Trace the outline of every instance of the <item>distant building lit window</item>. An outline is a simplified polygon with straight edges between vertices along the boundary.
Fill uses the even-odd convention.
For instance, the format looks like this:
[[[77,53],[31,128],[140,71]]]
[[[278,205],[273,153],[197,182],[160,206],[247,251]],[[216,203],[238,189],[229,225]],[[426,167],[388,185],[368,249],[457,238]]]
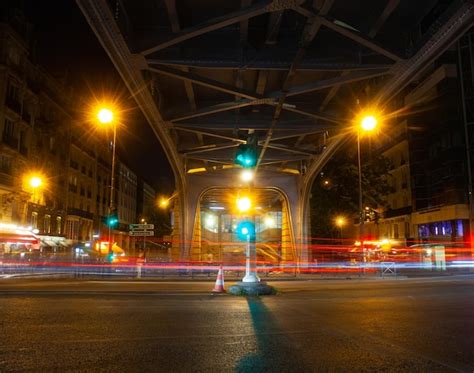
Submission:
[[[59,235],[62,233],[62,219],[61,217],[57,217],[56,220],[56,234]]]
[[[51,233],[51,216],[49,215],[45,215],[44,218],[44,233],[48,234]]]
[[[398,224],[395,223],[393,227],[394,228],[393,233],[394,233],[393,236],[394,239],[398,239],[399,237],[399,228]]]
[[[37,229],[38,227],[38,213],[36,212],[32,212],[31,219],[31,225],[33,229]]]

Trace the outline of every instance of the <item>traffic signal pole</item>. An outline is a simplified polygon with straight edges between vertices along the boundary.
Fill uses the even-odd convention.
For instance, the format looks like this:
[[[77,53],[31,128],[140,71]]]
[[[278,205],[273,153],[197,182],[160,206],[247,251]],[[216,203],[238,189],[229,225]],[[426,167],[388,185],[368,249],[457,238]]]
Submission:
[[[246,262],[246,271],[245,275],[242,280],[242,282],[247,283],[253,283],[260,282],[260,278],[257,275],[256,251],[256,244],[255,221],[255,217],[253,217],[253,224],[254,230],[253,234],[247,234]]]

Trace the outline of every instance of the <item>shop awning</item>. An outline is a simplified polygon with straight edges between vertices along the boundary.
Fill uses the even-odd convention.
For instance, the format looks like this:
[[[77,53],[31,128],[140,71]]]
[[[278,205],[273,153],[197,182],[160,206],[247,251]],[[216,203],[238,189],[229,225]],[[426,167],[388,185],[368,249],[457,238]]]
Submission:
[[[24,232],[26,233],[4,232],[0,232],[0,242],[16,243],[27,244],[37,244],[39,243],[39,239],[32,233]]]
[[[42,240],[42,243],[46,244],[48,246],[52,247],[56,247],[57,245],[54,241],[50,240]]]

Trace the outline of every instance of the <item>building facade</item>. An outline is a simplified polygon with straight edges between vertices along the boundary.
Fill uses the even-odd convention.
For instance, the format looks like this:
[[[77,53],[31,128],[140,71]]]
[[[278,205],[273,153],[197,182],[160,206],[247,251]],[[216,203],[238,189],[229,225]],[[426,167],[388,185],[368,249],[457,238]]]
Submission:
[[[84,106],[83,100],[73,94],[72,88],[51,77],[46,71],[32,61],[28,39],[29,29],[26,22],[17,14],[6,23],[0,24],[0,223],[11,223],[30,228],[42,238],[42,246],[62,245],[72,247],[77,244],[108,238],[108,228],[104,225],[105,217],[109,214],[111,175],[111,146],[106,133],[91,134],[85,127],[93,124],[86,123],[78,109]],[[132,248],[134,243],[128,236],[128,224],[136,222],[137,214],[137,175],[119,160],[116,165],[115,201],[121,221],[120,228],[112,231],[113,240],[126,249]],[[146,190],[147,204],[151,192]]]
[[[391,120],[385,127],[389,138],[378,150],[392,162],[391,177],[392,191],[387,194],[388,206],[384,209],[383,218],[376,223],[368,224],[369,228],[381,238],[387,238],[405,243],[416,242],[470,242],[468,184],[466,176],[471,172],[466,150],[467,129],[471,120],[467,110],[462,108],[472,97],[472,90],[466,90],[466,81],[472,86],[472,54],[467,54],[469,60],[463,62],[462,58],[466,58],[465,48],[470,48],[471,36],[465,35],[459,44],[440,57],[432,66],[430,70],[421,75],[414,90],[408,95],[402,97],[402,108],[407,113],[404,117]]]

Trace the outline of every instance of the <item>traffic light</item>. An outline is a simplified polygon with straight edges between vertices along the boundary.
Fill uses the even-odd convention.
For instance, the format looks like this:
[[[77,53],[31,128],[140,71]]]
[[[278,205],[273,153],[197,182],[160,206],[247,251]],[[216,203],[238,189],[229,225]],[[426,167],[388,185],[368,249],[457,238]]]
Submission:
[[[119,223],[119,219],[118,215],[117,210],[113,210],[106,218],[106,224],[109,228],[113,228],[117,227]]]
[[[110,251],[107,255],[106,258],[106,260],[108,263],[112,263],[114,261],[115,255],[113,252],[114,251]]]
[[[251,168],[256,166],[258,160],[258,156],[257,137],[254,135],[249,137],[246,144],[242,144],[238,146],[234,162],[235,163],[245,168]]]
[[[239,223],[237,227],[237,235],[239,239],[243,241],[247,241],[248,239],[253,240],[255,239],[255,226],[252,221],[244,220]]]

